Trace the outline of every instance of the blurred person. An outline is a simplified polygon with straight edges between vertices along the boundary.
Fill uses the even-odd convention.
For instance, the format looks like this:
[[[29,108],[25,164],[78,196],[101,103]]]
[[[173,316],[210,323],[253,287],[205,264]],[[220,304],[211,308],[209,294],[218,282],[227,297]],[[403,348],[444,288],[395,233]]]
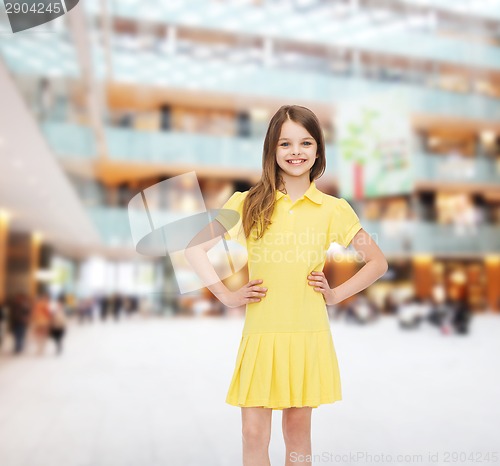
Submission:
[[[327,310],[328,318],[334,320],[338,320],[345,314],[346,310],[345,305],[339,303],[336,305],[327,305]]]
[[[461,299],[456,302],[454,307],[453,314],[451,321],[455,333],[464,335],[468,333],[469,329],[469,325],[471,318],[471,311],[466,299]]]
[[[50,82],[46,77],[42,77],[39,82],[38,95],[39,115],[41,119],[45,119],[49,117],[53,109],[55,100],[54,95],[53,88]]]
[[[110,300],[106,295],[102,295],[98,300],[99,304],[100,314],[101,320],[106,321],[109,312],[110,306]]]
[[[434,285],[432,289],[432,299],[434,304],[443,304],[446,298],[446,292],[445,288],[444,283],[440,282]]]
[[[430,313],[428,317],[428,322],[433,325],[439,327],[443,318],[444,313],[443,310],[443,304],[441,303],[433,303],[433,306]]]
[[[13,353],[16,354],[23,352],[25,344],[25,340],[29,325],[32,311],[31,310],[32,306],[29,298],[25,292],[17,292],[8,302],[8,320],[10,332],[13,334],[14,342],[14,346]]]
[[[133,295],[131,298],[131,312],[134,313],[138,312],[139,308],[139,300],[137,296]]]
[[[49,337],[51,316],[50,305],[50,295],[44,290],[39,296],[34,305],[32,315],[32,320],[33,332],[37,349],[37,354],[42,355],[45,349],[46,343]]]
[[[378,307],[375,302],[374,302],[367,296],[361,295],[358,302],[361,310],[357,312],[358,318],[359,323],[367,323],[375,321],[379,316],[379,311]]]
[[[93,314],[93,302],[91,298],[82,298],[79,302],[77,306],[77,311],[78,321],[80,325],[86,321],[91,321]]]
[[[56,346],[56,354],[60,355],[62,351],[62,345],[63,339],[65,335],[66,325],[66,315],[65,300],[63,296],[60,296],[53,304],[51,308],[50,331],[50,336],[54,339]]]
[[[66,311],[68,316],[72,317],[76,312],[77,305],[77,301],[75,295],[72,293],[68,293],[66,296]]]
[[[414,297],[408,297],[399,305],[397,313],[398,320],[400,328],[407,329],[413,329],[418,327],[420,323],[421,319],[419,305],[419,299]]]
[[[351,301],[345,305],[345,321],[346,323],[350,323],[352,322],[357,323],[356,311],[355,310],[354,304],[354,300]]]
[[[85,304],[86,298],[80,298],[77,303],[75,313],[78,324],[82,324],[85,320]]]
[[[397,310],[397,302],[394,295],[395,295],[395,290],[390,290],[386,295],[384,301],[384,310],[389,314],[396,314]]]
[[[260,181],[248,191],[234,193],[224,205],[217,218],[194,238],[185,250],[186,258],[211,291],[227,308],[246,306],[245,323],[233,375],[226,398],[226,403],[242,408],[243,465],[248,466],[270,465],[268,452],[273,408],[283,410],[282,426],[286,449],[286,466],[291,464],[291,453],[311,457],[311,419],[313,407],[341,400],[340,376],[326,306],[336,304],[366,288],[387,271],[387,261],[376,244],[362,227],[358,217],[347,201],[323,193],[316,188],[315,180],[323,174],[326,167],[325,144],[322,128],[315,114],[304,106],[281,106],[271,119],[264,142],[263,173]],[[249,282],[235,292],[230,290],[219,280],[206,252],[232,231],[250,251],[248,255]],[[335,241],[346,248],[352,243],[367,263],[349,280],[331,289],[323,271],[328,248]],[[229,210],[237,211],[242,221],[241,235],[234,229],[234,217]],[[286,243],[299,239],[301,246],[297,249]],[[309,460],[300,464],[312,464]]]
[[[210,300],[206,298],[202,297],[197,299],[193,302],[191,307],[193,312],[196,317],[201,317],[209,313],[209,312],[212,308],[212,304]]]
[[[362,295],[355,296],[354,302],[352,306],[352,316],[357,323],[364,324],[374,320],[376,318],[377,314],[376,308],[374,304],[370,302],[368,298]]]
[[[123,310],[126,316],[129,318],[132,312],[132,305],[130,296],[124,296],[123,299]]]
[[[419,300],[418,305],[419,314],[420,322],[428,321],[429,316],[432,310],[433,305],[432,300],[431,298],[424,298]]]
[[[113,293],[112,297],[111,298],[111,310],[115,321],[119,321],[120,316],[122,311],[123,301],[122,296],[118,293]]]
[[[446,316],[449,311],[447,305],[446,297],[440,298],[433,297],[431,307],[430,313],[427,317],[428,322],[440,328],[441,327]]]
[[[442,318],[440,324],[440,330],[442,334],[447,335],[451,334],[453,331],[453,322],[455,311],[456,303],[455,299],[450,298],[452,297],[447,297],[444,303]]]
[[[427,319],[428,322],[440,328],[441,328],[450,311],[450,302],[447,298],[445,284],[441,281],[433,285],[431,296],[430,310]]]
[[[138,305],[138,311],[141,316],[146,318],[152,316],[154,313],[154,305],[153,301],[146,296],[142,296],[139,300]]]
[[[132,316],[137,312],[138,308],[138,300],[136,296],[132,295],[127,295],[129,296],[124,297],[123,305],[123,309],[128,317]]]
[[[100,297],[101,296],[95,295],[89,298],[89,299],[91,303],[91,319],[92,321],[101,319],[100,318],[101,310],[101,306]]]

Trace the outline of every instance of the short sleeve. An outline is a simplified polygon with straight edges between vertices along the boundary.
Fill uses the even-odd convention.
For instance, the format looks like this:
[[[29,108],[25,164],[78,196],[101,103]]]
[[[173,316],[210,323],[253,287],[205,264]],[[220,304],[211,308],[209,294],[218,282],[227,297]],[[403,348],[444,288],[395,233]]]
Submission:
[[[330,242],[336,242],[347,248],[349,245],[352,239],[362,227],[359,219],[356,213],[350,205],[344,198],[340,198],[330,221]]]
[[[246,246],[246,241],[243,230],[242,219],[243,203],[246,196],[244,193],[237,191],[230,197],[222,207],[221,210],[215,218],[219,223],[221,223],[226,230],[224,236],[226,240],[234,240],[245,246]]]

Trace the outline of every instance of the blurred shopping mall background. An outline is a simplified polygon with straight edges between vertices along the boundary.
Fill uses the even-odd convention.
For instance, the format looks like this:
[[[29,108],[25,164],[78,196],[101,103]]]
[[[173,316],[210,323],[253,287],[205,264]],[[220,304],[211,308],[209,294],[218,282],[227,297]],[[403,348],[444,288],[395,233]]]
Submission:
[[[128,201],[140,191],[172,177],[195,170],[207,209],[220,207],[235,190],[246,191],[260,176],[263,138],[269,119],[280,105],[291,102],[308,106],[321,117],[327,144],[327,171],[317,184],[327,193],[347,198],[386,255],[391,266],[385,276],[364,293],[380,312],[394,312],[394,306],[411,296],[424,299],[449,297],[464,299],[472,312],[499,311],[500,279],[500,20],[495,2],[451,2],[393,1],[273,1],[160,2],[156,5],[131,1],[88,1],[66,16],[31,30],[10,35],[4,14],[0,47],[2,60],[1,223],[0,299],[21,288],[32,296],[46,287],[54,295],[66,293],[73,303],[81,298],[116,293],[142,298],[159,314],[225,313],[206,289],[186,296],[179,294],[169,257],[149,258],[136,253],[127,214]],[[385,170],[380,182],[358,186],[352,161],[347,160],[349,114],[341,110],[362,104],[393,112],[383,121],[400,123],[381,136],[382,159],[367,145],[362,157],[367,175],[371,165]],[[327,270],[333,285],[346,279],[361,265],[350,252],[337,250]],[[403,104],[395,111],[390,93],[397,91]],[[204,311],[196,302],[209,299]]]
[[[117,337],[117,348],[127,351],[126,336],[144,347],[179,355],[179,341],[158,339],[151,321],[170,335],[167,322],[187,322],[186,338],[218,345],[201,330],[218,322],[217,335],[227,335],[227,361],[217,383],[217,395],[204,403],[223,403],[241,328],[243,309],[226,309],[206,288],[180,293],[179,274],[168,255],[153,257],[138,253],[129,221],[128,204],[135,195],[174,177],[195,172],[206,209],[219,209],[234,191],[246,191],[260,178],[263,140],[269,119],[282,104],[309,106],[320,118],[326,141],[327,169],[316,185],[326,193],[347,199],[389,260],[389,271],[367,290],[328,310],[338,341],[351,344],[369,328],[401,349],[400,336],[418,335],[430,355],[450,351],[441,347],[441,339],[458,339],[476,348],[460,346],[435,363],[434,376],[451,362],[485,380],[497,374],[492,367],[500,307],[500,0],[182,0],[140,2],[136,0],[82,0],[71,12],[42,26],[12,34],[4,8],[0,6],[0,372],[5,369],[0,389],[14,377],[25,390],[37,381],[20,376],[36,363],[19,355],[52,354],[57,349],[44,344],[43,327],[55,314],[66,331],[60,353],[87,367],[85,355]],[[363,264],[353,250],[333,243],[325,271],[332,287],[350,278]],[[192,186],[182,186],[176,209],[188,216],[193,212]],[[249,280],[245,268],[224,279],[234,289]],[[461,387],[464,404],[477,397],[472,381]],[[191,464],[236,464],[233,456],[212,463],[195,456]],[[449,422],[463,406],[458,402],[444,407]],[[461,380],[459,372],[443,381],[443,387],[455,387]],[[474,426],[480,432],[491,431],[488,416]],[[25,464],[11,450],[12,464]],[[377,356],[362,353],[367,365]],[[476,413],[487,408],[488,393]],[[120,321],[127,321],[128,330],[118,330]],[[106,345],[105,353],[112,361],[113,349]],[[12,388],[5,393],[14,400],[17,393]],[[387,385],[394,375],[384,370]],[[190,396],[174,390],[172,397]],[[0,420],[13,419],[14,410]],[[185,424],[176,433],[188,433]],[[420,436],[418,428],[408,442]],[[416,349],[405,345],[409,355]]]

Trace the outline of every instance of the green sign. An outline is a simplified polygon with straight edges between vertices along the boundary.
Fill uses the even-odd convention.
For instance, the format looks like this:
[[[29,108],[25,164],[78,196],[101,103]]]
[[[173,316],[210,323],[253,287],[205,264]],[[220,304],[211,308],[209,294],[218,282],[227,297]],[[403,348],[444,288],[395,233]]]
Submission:
[[[353,101],[344,102],[339,105],[337,115],[337,145],[339,152],[339,174],[341,197],[357,200],[373,197],[411,193],[413,186],[413,171],[411,165],[411,157],[413,137],[409,114],[405,102],[404,96],[395,91]]]

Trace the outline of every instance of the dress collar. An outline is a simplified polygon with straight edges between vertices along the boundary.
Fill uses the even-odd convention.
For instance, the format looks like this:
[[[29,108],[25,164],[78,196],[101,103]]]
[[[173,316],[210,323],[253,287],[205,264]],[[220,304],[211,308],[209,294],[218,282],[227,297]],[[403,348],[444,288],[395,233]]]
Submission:
[[[304,196],[308,197],[310,200],[318,204],[322,204],[323,198],[323,193],[317,189],[316,185],[314,180],[312,180],[309,187],[304,194]],[[278,200],[285,195],[284,193],[277,189],[276,190],[276,201]]]

